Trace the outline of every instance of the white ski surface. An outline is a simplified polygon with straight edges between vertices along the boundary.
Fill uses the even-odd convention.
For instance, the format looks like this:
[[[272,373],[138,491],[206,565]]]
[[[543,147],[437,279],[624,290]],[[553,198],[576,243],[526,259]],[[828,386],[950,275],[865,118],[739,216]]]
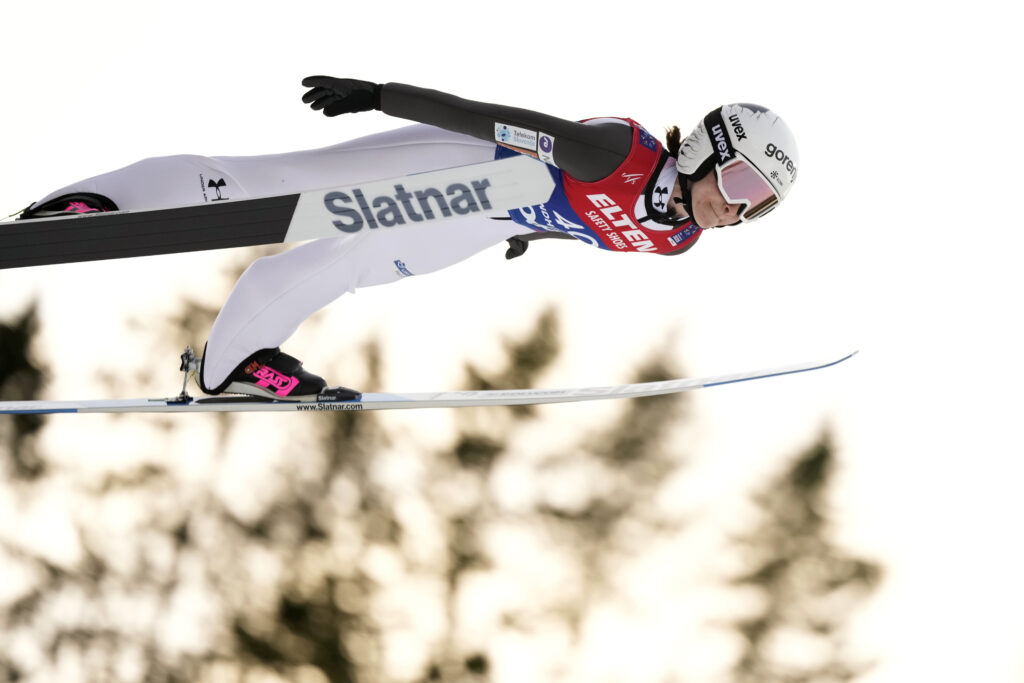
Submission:
[[[854,356],[855,352],[834,360],[802,363],[769,369],[709,377],[586,388],[505,390],[397,394],[389,393],[365,393],[356,401],[303,403],[235,397],[189,398],[185,402],[175,398],[66,401],[28,401],[0,402],[0,414],[110,413],[249,412],[323,412],[526,405],[643,397],[667,394],[817,370],[836,365]]]

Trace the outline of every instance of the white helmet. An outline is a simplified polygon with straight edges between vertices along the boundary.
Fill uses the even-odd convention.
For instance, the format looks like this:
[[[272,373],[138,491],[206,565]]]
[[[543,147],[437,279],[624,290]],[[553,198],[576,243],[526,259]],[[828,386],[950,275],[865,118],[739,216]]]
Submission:
[[[738,212],[742,221],[756,220],[770,211],[787,195],[797,176],[799,158],[794,136],[788,127],[778,115],[759,105],[737,103],[722,106],[709,113],[690,135],[683,139],[677,159],[677,169],[684,179],[696,182],[714,168],[722,195],[731,203],[744,203],[745,207]]]

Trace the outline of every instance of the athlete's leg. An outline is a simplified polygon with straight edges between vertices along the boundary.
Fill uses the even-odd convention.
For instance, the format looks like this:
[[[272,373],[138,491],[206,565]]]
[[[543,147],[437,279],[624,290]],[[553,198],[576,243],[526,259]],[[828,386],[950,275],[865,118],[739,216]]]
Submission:
[[[403,277],[405,272],[423,274],[454,264],[521,231],[508,222],[474,217],[419,229],[415,226],[376,229],[316,242],[255,262],[241,277],[210,332],[204,368],[204,386],[215,389],[239,363],[260,349],[277,347],[286,340],[305,319],[342,294],[357,288],[392,282]],[[235,178],[244,179],[246,191],[261,195],[293,191],[295,186],[322,187],[327,176],[336,185],[392,177],[492,160],[494,145],[429,126],[415,125],[328,148],[273,157],[219,159]]]
[[[120,169],[89,178],[52,192],[33,206],[43,206],[56,198],[79,193],[95,194],[110,199],[120,210],[137,210],[156,209],[203,203],[229,197],[228,193],[219,191],[226,185],[237,186],[232,177],[211,158],[194,155],[177,155],[145,159]],[[240,191],[230,198],[243,199],[248,197]]]
[[[494,145],[466,136],[429,126],[418,124],[319,149],[278,154],[240,157],[184,155],[148,158],[117,170],[85,179],[50,193],[36,204],[41,205],[57,197],[78,193],[98,194],[108,198],[121,210],[143,210],[277,195],[361,182],[490,160],[493,156]]]
[[[212,389],[221,384],[241,362],[260,349],[279,347],[312,314],[343,294],[364,287],[389,283],[413,275],[419,276],[447,267],[521,232],[522,228],[510,222],[478,218],[469,218],[421,228],[414,226],[368,230],[334,239],[319,240],[301,245],[287,252],[257,260],[242,276],[221,311],[211,331],[205,354],[203,377],[205,388]]]

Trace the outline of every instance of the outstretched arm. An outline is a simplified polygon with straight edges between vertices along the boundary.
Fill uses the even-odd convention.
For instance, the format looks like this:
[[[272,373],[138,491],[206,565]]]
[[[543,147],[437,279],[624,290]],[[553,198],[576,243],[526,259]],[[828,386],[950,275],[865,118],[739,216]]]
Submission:
[[[523,109],[463,99],[446,93],[398,83],[378,84],[351,79],[315,76],[303,79],[303,85],[312,88],[302,99],[316,110],[321,110],[328,116],[378,109],[389,115],[421,122],[491,142],[495,142],[495,124],[508,125],[545,133],[555,138],[553,156],[555,165],[580,181],[593,182],[608,176],[627,158],[631,147],[633,134],[631,127],[613,123],[587,125]]]

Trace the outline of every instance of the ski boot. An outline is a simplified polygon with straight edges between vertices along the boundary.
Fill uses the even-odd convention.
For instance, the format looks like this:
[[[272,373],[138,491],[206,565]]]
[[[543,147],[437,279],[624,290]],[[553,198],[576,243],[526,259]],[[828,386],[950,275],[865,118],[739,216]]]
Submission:
[[[203,366],[201,361],[199,383],[204,392],[215,395],[223,393],[241,394],[270,400],[311,402],[316,401],[342,401],[358,399],[361,393],[344,387],[328,387],[324,379],[303,369],[301,361],[281,352],[279,348],[259,350],[238,365],[225,381],[215,388],[208,387],[203,376]]]
[[[102,195],[91,193],[73,193],[60,196],[39,205],[32,204],[19,215],[18,220],[100,212],[118,211],[118,208],[114,202]]]

